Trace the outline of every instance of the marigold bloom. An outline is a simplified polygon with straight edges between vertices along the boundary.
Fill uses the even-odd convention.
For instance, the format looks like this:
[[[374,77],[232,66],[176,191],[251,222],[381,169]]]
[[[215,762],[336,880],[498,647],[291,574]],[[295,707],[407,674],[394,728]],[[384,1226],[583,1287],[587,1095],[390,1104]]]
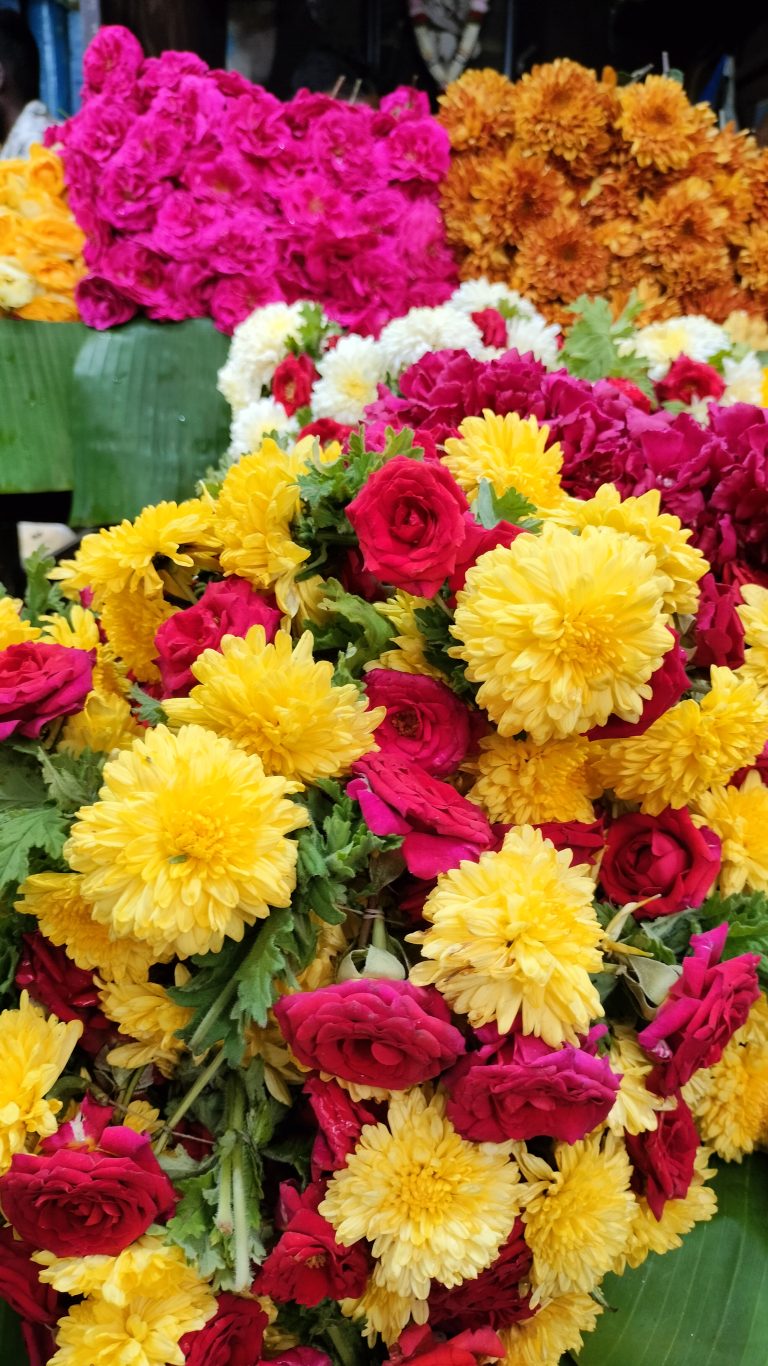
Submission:
[[[662,172],[683,170],[699,150],[703,149],[705,132],[714,123],[714,115],[707,105],[691,105],[682,85],[671,77],[650,75],[643,81],[624,85],[617,91],[620,109],[616,123],[630,153],[641,167],[652,166]]]
[[[562,451],[558,442],[549,442],[549,428],[539,425],[535,417],[523,419],[515,412],[499,417],[487,408],[481,417],[467,417],[459,426],[459,438],[449,438],[445,443],[445,454],[442,460],[470,500],[476,497],[481,480],[488,480],[499,497],[511,489],[515,489],[538,508],[549,509],[566,502],[560,482]]]
[[[259,757],[267,773],[280,774],[305,782],[343,774],[355,760],[375,748],[372,734],[385,713],[384,708],[368,709],[366,699],[354,684],[333,686],[333,664],[313,659],[311,633],[306,631],[296,645],[286,631],[278,631],[272,644],[267,645],[263,627],[252,627],[245,638],[224,637],[220,651],[207,650],[192,664],[192,672],[199,681],[188,698],[170,699],[163,704],[173,724],[196,722],[229,739],[240,748]]]
[[[286,836],[306,822],[306,814],[286,797],[295,788],[283,778],[265,775],[261,762],[210,731],[191,725],[175,735],[160,725],[106,764],[100,801],[79,811],[64,852],[72,868],[84,874],[81,893],[93,905],[93,917],[117,935],[131,934],[150,945],[158,956],[171,950],[180,957],[220,950],[225,937],[241,940],[246,926],[268,915],[270,906],[288,906],[295,883],[297,845]]]
[[[560,851],[529,825],[510,830],[499,853],[485,852],[476,864],[466,861],[440,877],[425,903],[422,915],[430,927],[407,937],[421,946],[422,960],[411,969],[410,980],[418,985],[436,985],[456,1012],[467,1015],[474,1028],[495,1021],[501,1033],[507,1033],[521,1011],[523,1032],[535,1034],[556,1048],[564,1042],[578,1043],[578,1033],[587,1033],[592,1019],[602,1014],[599,996],[588,975],[601,969],[601,931],[593,907],[594,883],[579,867],[571,868],[571,851]]]
[[[57,1127],[56,1116],[61,1109],[62,1101],[46,1097],[63,1070],[82,1032],[82,1024],[79,1020],[61,1024],[54,1015],[46,1018],[41,1008],[31,1003],[27,991],[22,991],[18,1010],[7,1009],[0,1013],[0,1055],[2,1062],[0,1081],[0,1175],[9,1168],[13,1154],[23,1151],[28,1134],[45,1137],[55,1132]]]
[[[414,1089],[390,1102],[387,1123],[365,1126],[345,1168],[334,1173],[318,1212],[333,1224],[338,1241],[347,1246],[365,1237],[372,1243],[382,1285],[403,1297],[427,1298],[432,1278],[450,1287],[490,1266],[513,1227],[523,1193],[516,1164],[508,1159],[509,1144],[473,1144],[461,1139],[444,1115],[445,1099],[439,1095],[429,1102],[420,1090]]]
[[[439,120],[448,133],[454,150],[472,149],[485,146],[491,141],[508,136],[514,130],[515,114],[515,91],[511,82],[493,68],[468,70],[439,97]]]
[[[537,154],[548,153],[570,163],[577,162],[580,174],[587,176],[595,170],[600,159],[610,147],[609,116],[614,113],[615,97],[596,77],[594,72],[566,58],[536,66],[523,76],[516,87],[515,140],[525,152]]]
[[[608,527],[586,527],[580,537],[547,523],[539,536],[521,536],[510,546],[487,552],[468,573],[465,588],[458,596],[453,633],[461,643],[450,652],[466,662],[468,679],[481,684],[477,698],[504,736],[526,731],[539,744],[603,725],[611,713],[631,722],[639,720],[644,700],[651,695],[649,680],[674,642],[666,626],[663,602],[666,581],[660,577],[655,560],[638,541]]]
[[[576,821],[590,823],[595,817],[590,797],[601,795],[590,772],[590,745],[586,739],[576,736],[537,745],[531,740],[520,740],[495,734],[480,739],[478,756],[465,767],[476,776],[468,797],[483,807],[491,820],[511,824],[537,824],[553,821]]]
[[[566,205],[556,208],[550,217],[529,230],[520,242],[511,282],[516,289],[535,300],[573,299],[584,293],[597,294],[604,290],[608,280],[609,252],[578,209]]]

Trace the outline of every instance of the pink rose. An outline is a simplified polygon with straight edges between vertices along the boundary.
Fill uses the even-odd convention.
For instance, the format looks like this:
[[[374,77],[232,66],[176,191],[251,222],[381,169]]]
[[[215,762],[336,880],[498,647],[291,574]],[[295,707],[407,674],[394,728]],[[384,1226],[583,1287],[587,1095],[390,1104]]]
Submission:
[[[679,402],[687,405],[700,398],[708,398],[719,399],[725,390],[725,383],[721,375],[710,365],[695,361],[686,355],[679,355],[672,364],[664,379],[656,382],[654,386],[659,403]]]
[[[675,641],[673,648],[667,651],[660,666],[651,676],[649,683],[652,689],[652,696],[644,702],[640,718],[635,722],[629,722],[613,716],[603,726],[593,727],[587,734],[588,739],[594,741],[629,737],[642,734],[666,711],[677,702],[689,688],[690,684],[686,670],[687,659],[676,632],[670,631]]]
[[[676,1109],[657,1114],[657,1129],[636,1135],[625,1133],[626,1150],[633,1165],[632,1189],[639,1195],[643,1195],[656,1219],[660,1221],[666,1201],[683,1199],[688,1191],[693,1177],[696,1152],[699,1146],[699,1138],[691,1112],[682,1097],[678,1096]]]
[[[257,1301],[223,1291],[217,1298],[217,1312],[200,1331],[183,1335],[179,1345],[185,1356],[186,1366],[252,1366],[262,1346],[264,1331],[269,1321],[266,1313]]]
[[[656,897],[634,913],[637,919],[652,919],[700,906],[710,890],[719,872],[721,860],[721,841],[710,829],[695,827],[687,810],[666,808],[657,817],[636,812],[622,815],[608,827],[604,856],[600,866],[600,881],[606,895],[617,905]]]
[[[80,710],[92,685],[93,661],[91,653],[51,643],[29,641],[7,647],[0,652],[0,741],[14,734],[37,739],[49,721],[71,715]]]
[[[436,120],[430,117],[422,119],[409,118],[398,123],[385,141],[379,143],[375,151],[376,162],[388,180],[397,182],[432,181],[439,183],[447,172],[450,159],[450,141],[446,132]]]
[[[510,546],[524,530],[505,521],[500,521],[492,528],[484,528],[474,518],[470,511],[464,515],[464,540],[460,547],[454,570],[448,578],[448,586],[451,596],[451,601],[455,601],[455,596],[464,586],[467,573],[481,555],[498,546]]]
[[[363,1127],[378,1122],[374,1108],[367,1104],[352,1101],[348,1093],[336,1081],[325,1081],[314,1075],[304,1084],[303,1093],[308,1100],[318,1127],[311,1154],[311,1172],[313,1181],[319,1180],[321,1176],[344,1167],[348,1156],[355,1148]]]
[[[350,1082],[390,1090],[402,1090],[431,1079],[453,1065],[464,1050],[463,1036],[450,1022],[450,1013],[438,993],[400,981],[362,979],[346,981],[315,990],[282,997],[275,1006],[275,1015],[281,1031],[294,1055],[302,1065]]]
[[[443,1080],[449,1096],[447,1115],[462,1136],[477,1142],[501,1143],[510,1139],[525,1140],[544,1136],[571,1143],[578,1141],[605,1119],[614,1103],[621,1079],[610,1070],[607,1059],[570,1045],[555,1050],[536,1037],[514,1034],[484,1046],[459,1061]]]
[[[105,1016],[100,1007],[99,989],[94,983],[93,972],[80,969],[66,954],[63,948],[55,946],[39,933],[23,934],[24,947],[15,976],[15,984],[21,989],[27,989],[32,999],[41,1004],[61,1020],[80,1020],[83,1025],[83,1032],[78,1042],[86,1053],[95,1056],[114,1032],[115,1027]]]
[[[414,460],[397,455],[371,476],[345,512],[357,535],[367,569],[383,582],[392,584],[418,596],[434,597],[448,575],[453,573],[464,533],[463,514],[468,510],[466,498],[448,470],[441,465]]]
[[[107,280],[96,275],[89,275],[79,281],[75,288],[75,300],[84,324],[97,330],[105,330],[129,321],[137,312],[137,305],[129,300]]]
[[[501,348],[507,347],[507,324],[503,315],[495,308],[490,307],[471,313],[471,319],[481,332],[483,346]]]
[[[429,1300],[429,1322],[436,1329],[452,1333],[458,1328],[468,1330],[490,1327],[499,1330],[531,1317],[533,1312],[529,1306],[532,1254],[525,1241],[523,1220],[517,1218],[507,1241],[492,1264],[473,1279],[469,1279],[450,1289],[433,1282]]]
[[[290,1213],[281,1237],[259,1270],[253,1288],[255,1295],[268,1295],[278,1303],[294,1302],[311,1308],[326,1299],[356,1298],[363,1293],[371,1268],[370,1257],[365,1243],[357,1242],[348,1247],[337,1242],[333,1226],[316,1211],[322,1192],[309,1187],[302,1196],[290,1202]]]
[[[144,55],[140,42],[127,28],[117,25],[100,27],[88,46],[83,57],[83,74],[86,100],[91,94],[106,91],[114,98],[132,90],[137,79]]]
[[[414,763],[373,754],[353,766],[356,777],[347,786],[347,793],[359,802],[366,823],[376,835],[404,835],[402,851],[408,870],[415,876],[428,879],[457,866],[464,859],[476,861],[482,852],[493,845],[493,833],[485,815],[451,786],[428,775]]]
[[[279,287],[271,276],[266,278],[254,270],[254,274],[226,276],[218,281],[212,291],[210,301],[211,316],[217,328],[227,334],[231,334],[235,327],[256,309],[283,297]]]
[[[719,962],[729,933],[727,922],[713,930],[690,938],[692,955],[683,960],[681,976],[669,991],[655,1019],[637,1036],[641,1047],[656,1063],[648,1079],[649,1086],[664,1097],[680,1090],[699,1068],[709,1067],[719,1061],[725,1046],[735,1031],[745,1023],[751,1007],[760,995],[757,973],[760,955],[747,953]]]
[[[387,116],[396,122],[413,118],[424,118],[430,113],[429,96],[424,92],[409,86],[398,86],[392,92],[382,96],[379,105],[379,113]]]
[[[383,1366],[434,1366],[479,1366],[486,1362],[506,1359],[506,1350],[501,1340],[493,1330],[487,1327],[463,1331],[449,1339],[436,1336],[429,1324],[420,1325],[411,1324],[404,1331]]]
[[[712,665],[725,666],[737,670],[744,662],[744,630],[736,610],[742,603],[741,594],[737,585],[718,582],[712,574],[706,574],[700,583],[701,595],[695,625],[696,652],[693,661],[697,667],[708,668]]]
[[[369,707],[386,706],[387,714],[377,729],[376,740],[382,754],[411,761],[433,776],[441,777],[453,772],[466,756],[471,740],[470,720],[467,708],[445,683],[427,676],[405,674],[396,670],[374,669],[364,676]]]
[[[0,1203],[7,1219],[28,1242],[62,1257],[102,1254],[114,1256],[145,1233],[151,1223],[165,1221],[173,1212],[177,1196],[168,1178],[162,1171],[152,1151],[149,1136],[121,1126],[104,1129],[97,1149],[68,1146],[43,1155],[15,1153],[9,1170],[0,1180]]]
[[[550,840],[558,850],[569,849],[572,854],[572,865],[593,864],[604,846],[605,836],[602,817],[591,823],[585,823],[573,821],[539,823],[538,827],[544,838]]]
[[[307,354],[295,355],[290,354],[276,368],[272,381],[272,396],[283,405],[288,416],[292,416],[301,408],[306,406],[310,401],[314,381],[319,377],[319,373],[311,357]]]
[[[210,582],[197,603],[167,619],[156,632],[155,643],[158,653],[157,661],[166,697],[186,695],[196,682],[190,667],[205,649],[218,650],[224,635],[244,637],[253,625],[263,626],[268,644],[273,641],[281,619],[281,612],[274,607],[246,581],[234,576],[220,581]]]

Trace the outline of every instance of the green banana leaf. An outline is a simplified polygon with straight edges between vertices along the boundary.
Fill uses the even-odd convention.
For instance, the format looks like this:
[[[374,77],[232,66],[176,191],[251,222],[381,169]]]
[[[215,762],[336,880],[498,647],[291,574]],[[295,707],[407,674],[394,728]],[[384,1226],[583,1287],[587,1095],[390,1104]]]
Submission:
[[[23,1342],[18,1318],[14,1312],[4,1301],[0,1300],[0,1360],[4,1366],[28,1366],[28,1359]]]
[[[712,1222],[699,1225],[683,1240],[683,1247],[662,1257],[651,1255],[643,1266],[620,1277],[608,1276],[601,1289],[615,1312],[606,1309],[578,1358],[579,1366],[765,1366],[768,1361],[768,1157],[759,1155],[737,1164],[722,1165],[714,1182],[720,1209]]]
[[[226,358],[229,342],[206,318],[170,325],[137,320],[114,330],[95,332],[81,325],[22,322],[0,320],[0,494],[73,490],[71,525],[92,526],[135,516],[147,503],[190,496],[195,482],[209,465],[217,463],[228,442],[229,410],[216,388],[216,374]]]

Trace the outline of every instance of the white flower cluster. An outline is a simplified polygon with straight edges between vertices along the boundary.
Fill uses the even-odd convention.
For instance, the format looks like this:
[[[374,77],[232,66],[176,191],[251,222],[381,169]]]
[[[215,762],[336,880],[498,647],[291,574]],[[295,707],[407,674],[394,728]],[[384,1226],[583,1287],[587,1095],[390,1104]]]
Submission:
[[[720,373],[725,385],[724,393],[715,401],[721,406],[742,403],[762,405],[763,367],[756,352],[735,341],[725,326],[717,324],[702,315],[691,314],[675,317],[639,328],[633,337],[620,345],[625,354],[630,351],[648,363],[649,378],[654,382],[664,379],[674,362],[682,356],[711,365]],[[690,406],[691,413],[699,420],[706,423],[709,399],[697,399]]]

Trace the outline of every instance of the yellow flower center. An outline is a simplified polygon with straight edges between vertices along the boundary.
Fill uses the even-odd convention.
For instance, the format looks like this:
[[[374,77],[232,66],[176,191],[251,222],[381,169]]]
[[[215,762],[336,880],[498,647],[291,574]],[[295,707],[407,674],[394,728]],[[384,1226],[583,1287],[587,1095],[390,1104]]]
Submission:
[[[220,820],[202,812],[177,811],[169,813],[165,822],[165,830],[169,859],[195,859],[208,865],[222,856],[226,839],[226,832]]]
[[[367,402],[370,396],[372,387],[370,382],[365,377],[360,375],[351,374],[344,377],[340,387],[344,395],[351,400],[357,402]]]
[[[130,1314],[126,1321],[126,1329],[129,1337],[138,1343],[142,1343],[146,1341],[149,1335],[149,1325],[137,1314]]]
[[[452,1195],[452,1182],[438,1172],[438,1164],[433,1161],[428,1162],[415,1164],[402,1173],[400,1196],[403,1209],[403,1217],[408,1218],[424,1213],[437,1213]]]

